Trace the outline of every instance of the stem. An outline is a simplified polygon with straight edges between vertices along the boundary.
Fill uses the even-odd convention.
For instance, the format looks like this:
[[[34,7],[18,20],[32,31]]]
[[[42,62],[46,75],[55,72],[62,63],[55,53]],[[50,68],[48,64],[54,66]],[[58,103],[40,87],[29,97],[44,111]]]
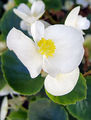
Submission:
[[[52,24],[57,24],[57,23],[51,16],[48,12],[47,10],[46,13],[47,16],[50,20]]]
[[[89,75],[91,75],[91,70],[83,74],[84,78],[85,77]]]

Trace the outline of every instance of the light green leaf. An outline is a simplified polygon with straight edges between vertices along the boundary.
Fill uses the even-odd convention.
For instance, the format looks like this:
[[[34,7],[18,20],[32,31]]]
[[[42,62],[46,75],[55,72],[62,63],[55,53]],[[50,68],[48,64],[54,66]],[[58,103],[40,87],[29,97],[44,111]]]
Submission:
[[[23,110],[19,109],[18,111],[11,111],[8,117],[7,116],[7,120],[27,120],[27,112]]]
[[[80,101],[86,98],[87,89],[86,84],[85,78],[81,75],[83,74],[80,74],[78,82],[73,91],[67,94],[68,95],[60,96],[54,96],[50,94],[46,91],[46,93],[50,99],[54,101],[56,103],[65,105],[77,103],[75,102]]]
[[[5,78],[10,86],[17,92],[22,93],[20,94],[30,95],[35,94],[40,91],[43,86],[44,80],[45,79],[40,76],[36,77],[38,78],[33,79],[31,78],[29,73],[27,69],[25,67],[19,60],[16,56],[12,51],[8,51],[6,52],[2,55],[2,67]]]
[[[31,100],[30,103],[28,115],[29,118],[27,119],[32,120],[68,120],[68,115],[64,108],[63,107],[51,102],[50,100],[46,99],[42,99],[38,100],[34,102],[31,103]]]
[[[67,106],[67,108],[70,114],[79,120],[91,120],[91,76],[87,76],[89,77],[86,77],[87,81],[87,87],[88,87],[87,91],[88,89],[87,94],[87,99],[76,103],[77,104]]]

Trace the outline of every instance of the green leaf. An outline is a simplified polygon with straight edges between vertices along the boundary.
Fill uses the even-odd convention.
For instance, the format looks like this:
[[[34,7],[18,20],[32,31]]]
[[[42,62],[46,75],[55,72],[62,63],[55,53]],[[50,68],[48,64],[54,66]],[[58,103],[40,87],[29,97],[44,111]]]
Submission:
[[[1,56],[0,58],[0,90],[2,90],[6,84],[6,82],[4,78],[3,79],[3,74],[1,68]]]
[[[9,31],[14,27],[18,29],[20,29],[20,18],[15,15],[13,11],[13,9],[10,10],[6,12],[5,13],[0,21],[0,29],[3,35],[6,37]]]
[[[49,10],[52,9],[56,10],[60,10],[62,5],[62,0],[43,0],[45,4],[47,9]]]
[[[21,3],[27,3],[29,1],[27,0],[14,0],[17,6],[18,5]]]
[[[11,111],[8,117],[7,116],[7,120],[27,120],[27,112],[23,110],[19,109],[18,111]]]
[[[38,100],[34,102],[31,103],[31,100],[30,103],[28,115],[29,118],[27,119],[32,120],[68,120],[68,115],[64,108],[63,107],[51,102],[50,100],[46,99],[42,99]]]
[[[89,77],[86,77],[87,81],[87,88],[88,86],[87,93],[87,99],[76,103],[77,104],[67,106],[67,108],[70,114],[79,120],[91,120],[91,76],[87,76]]]
[[[81,75],[83,74],[80,74],[79,79],[77,84],[73,90],[73,92],[72,90],[69,94],[62,96],[54,96],[50,94],[46,91],[46,93],[50,99],[54,101],[56,103],[65,105],[77,103],[75,102],[80,101],[86,98],[87,89],[86,84],[85,78]]]
[[[5,78],[10,86],[16,91],[22,94],[29,95],[35,94],[40,91],[43,86],[44,80],[45,79],[40,76],[36,77],[38,78],[33,79],[31,78],[29,73],[25,66],[23,65],[12,51],[9,51],[5,52],[2,56],[2,67]]]

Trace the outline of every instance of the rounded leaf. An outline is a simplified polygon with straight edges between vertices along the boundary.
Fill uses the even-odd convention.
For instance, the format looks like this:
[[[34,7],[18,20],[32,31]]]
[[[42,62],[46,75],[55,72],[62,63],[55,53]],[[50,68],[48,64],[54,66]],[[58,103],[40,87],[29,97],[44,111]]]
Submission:
[[[91,118],[91,76],[87,76],[89,77],[86,77],[88,90],[87,93],[87,99],[76,103],[77,104],[67,106],[67,108],[70,114],[76,118],[78,119],[76,120],[90,120]]]
[[[50,94],[46,91],[46,93],[50,99],[54,101],[56,103],[65,105],[77,103],[75,102],[80,101],[86,98],[86,90],[87,90],[85,78],[81,75],[83,74],[80,74],[79,79],[77,83],[77,84],[73,90],[74,91],[72,91],[66,95],[60,96],[54,96]]]
[[[22,94],[29,95],[35,94],[40,91],[40,90],[43,86],[44,80],[45,79],[40,76],[36,77],[38,78],[33,79],[31,78],[29,73],[27,69],[24,66],[19,60],[16,56],[12,51],[8,51],[6,52],[2,55],[2,67],[5,78],[10,86],[14,89],[14,91],[18,92]]]
[[[38,100],[32,103],[30,102],[29,110],[28,115],[29,118],[27,119],[32,120],[68,120],[68,115],[64,108],[63,107],[58,105],[54,103],[53,103],[47,99],[41,99],[39,100]]]

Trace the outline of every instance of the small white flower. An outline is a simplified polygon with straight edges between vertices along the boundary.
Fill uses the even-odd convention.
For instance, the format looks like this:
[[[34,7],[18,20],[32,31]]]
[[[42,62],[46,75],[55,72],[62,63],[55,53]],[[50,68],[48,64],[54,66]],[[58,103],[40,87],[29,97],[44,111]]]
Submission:
[[[47,72],[48,74],[47,78],[45,80],[45,88],[53,95],[57,96],[66,94],[72,90],[76,84],[77,81],[79,76],[78,67],[83,57],[84,51],[83,47],[83,43],[84,39],[81,33],[77,30],[72,27],[70,27],[63,25],[52,25],[46,28],[45,29],[44,24],[39,21],[36,21],[31,27],[31,31],[34,41],[34,42],[20,31],[14,28],[10,31],[7,37],[7,45],[9,49],[14,51],[17,56],[26,67],[28,69],[31,76],[33,78],[37,77],[40,73],[43,68],[43,71]],[[56,77],[55,78],[54,82],[56,82],[56,84],[53,83],[54,84],[50,85],[51,83],[50,81],[53,79],[52,77]],[[63,90],[56,85],[60,85],[58,84],[64,85]],[[48,88],[47,85],[52,87],[50,89],[49,91],[49,87]],[[58,87],[58,91],[56,93],[56,91]],[[65,81],[68,79],[68,80],[66,83]]]
[[[91,5],[91,0],[76,0],[77,4],[80,4],[84,7],[88,7],[86,6]]]
[[[15,4],[14,0],[7,0],[9,1],[5,4],[3,5],[5,6],[3,6],[6,11],[7,11],[15,6]]]
[[[90,21],[85,17],[80,16],[82,15],[78,15],[80,10],[80,7],[79,6],[73,9],[72,10],[68,15],[65,22],[65,25],[74,27],[75,28],[81,31],[84,30],[88,29],[90,26]]]
[[[0,120],[5,120],[8,110],[8,101],[7,97],[4,97],[4,98],[1,105],[0,114]]]
[[[22,3],[20,4],[17,9],[14,9],[14,13],[19,16],[22,20],[20,23],[20,26],[22,30],[27,30],[30,35],[31,35],[31,24],[38,20],[44,13],[45,11],[45,4],[41,1],[37,1],[33,2],[33,3],[31,7],[31,10],[26,4]]]

